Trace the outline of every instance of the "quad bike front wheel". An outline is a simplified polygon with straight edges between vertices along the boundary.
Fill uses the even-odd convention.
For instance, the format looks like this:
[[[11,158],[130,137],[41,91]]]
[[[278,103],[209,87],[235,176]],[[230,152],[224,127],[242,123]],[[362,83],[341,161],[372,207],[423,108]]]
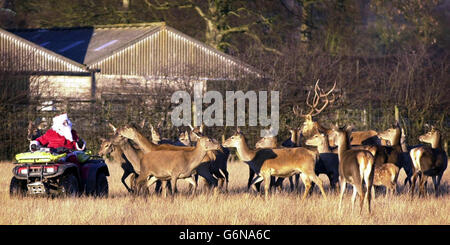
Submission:
[[[13,197],[24,197],[27,193],[27,185],[26,181],[20,180],[14,177],[12,177],[10,184],[10,196]]]

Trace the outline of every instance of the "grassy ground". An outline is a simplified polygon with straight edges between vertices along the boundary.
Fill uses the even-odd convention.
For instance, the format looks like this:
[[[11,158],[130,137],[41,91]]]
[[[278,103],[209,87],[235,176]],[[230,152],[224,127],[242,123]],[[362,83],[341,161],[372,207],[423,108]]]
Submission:
[[[134,197],[128,194],[120,181],[122,170],[119,166],[109,166],[111,175],[108,179],[110,187],[110,194],[108,198],[94,198],[90,197],[70,198],[10,198],[9,193],[9,184],[12,174],[13,164],[3,161],[0,165],[0,224],[27,224],[31,225],[50,224],[66,224],[70,225],[89,224],[107,225],[112,224],[120,225],[147,224],[187,224],[236,225],[269,224],[331,225],[354,224],[359,225],[368,224],[383,225],[400,224],[404,225],[429,224],[450,224],[450,190],[449,186],[450,178],[449,170],[445,173],[441,183],[441,190],[444,194],[437,198],[433,195],[432,184],[427,186],[430,193],[427,197],[410,200],[408,195],[403,193],[387,198],[379,195],[373,202],[373,215],[368,215],[365,209],[361,216],[357,208],[352,214],[350,206],[351,191],[347,192],[344,198],[344,205],[342,214],[337,211],[338,195],[328,192],[328,180],[322,175],[328,195],[328,201],[324,200],[316,187],[312,196],[302,201],[299,193],[286,191],[274,194],[267,200],[260,196],[246,190],[246,186],[248,175],[248,167],[242,162],[229,163],[230,180],[228,193],[220,193],[215,197],[204,190],[191,198],[187,193],[187,185],[184,181],[179,182],[180,193],[173,198],[165,198],[153,195],[146,198],[142,197]],[[399,176],[400,190],[405,192],[403,185],[404,171]],[[289,182],[285,181],[285,190]],[[304,191],[301,186],[300,192]]]

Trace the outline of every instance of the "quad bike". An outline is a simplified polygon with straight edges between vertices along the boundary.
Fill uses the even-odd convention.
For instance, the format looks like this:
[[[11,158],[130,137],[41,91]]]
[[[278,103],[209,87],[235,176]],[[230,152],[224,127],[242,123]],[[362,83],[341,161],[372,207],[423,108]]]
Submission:
[[[109,171],[103,159],[81,152],[71,152],[67,149],[65,153],[57,152],[53,149],[46,148],[42,148],[34,152],[28,152],[17,154],[15,164],[19,164],[13,168],[13,175],[10,185],[10,196],[40,195],[47,196],[55,196],[59,195],[68,196],[78,196],[83,194],[103,197],[108,195],[108,185],[107,176],[109,176]],[[79,163],[65,161],[71,153],[82,157],[78,157]]]

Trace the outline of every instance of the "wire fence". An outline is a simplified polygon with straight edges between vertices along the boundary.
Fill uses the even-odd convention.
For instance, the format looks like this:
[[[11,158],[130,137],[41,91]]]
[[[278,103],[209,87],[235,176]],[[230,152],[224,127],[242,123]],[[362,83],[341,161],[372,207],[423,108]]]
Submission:
[[[28,150],[29,142],[27,138],[27,127],[29,121],[40,121],[44,131],[50,128],[52,117],[62,112],[67,112],[73,123],[73,127],[87,143],[87,147],[97,153],[101,142],[101,138],[107,138],[112,135],[112,131],[109,127],[108,122],[118,127],[127,124],[133,124],[137,125],[143,120],[154,125],[158,125],[158,129],[165,138],[176,140],[179,134],[189,127],[175,127],[171,124],[169,112],[172,109],[158,106],[148,106],[138,105],[131,100],[122,100],[121,102],[115,101],[104,101],[100,102],[84,101],[56,102],[52,104],[8,104],[0,105],[1,116],[0,121],[0,160],[12,160],[15,154]],[[392,126],[395,121],[394,107],[390,109],[382,108],[355,109],[347,108],[333,108],[315,118],[326,126],[337,123],[341,125],[352,125],[355,130],[367,130],[372,129],[380,132]],[[280,125],[278,137],[279,142],[289,138],[289,128],[301,126],[302,119],[292,117],[292,113],[288,111],[280,111]],[[424,132],[424,128],[415,128],[416,120],[401,116],[401,123],[408,133],[408,143],[413,145],[418,143],[418,136]],[[206,128],[206,134],[219,140],[230,135],[234,132],[235,127],[215,126]],[[259,138],[261,127],[242,127],[241,129],[246,135],[249,145],[253,146]],[[435,125],[444,129],[444,144],[446,148],[449,137],[446,132],[449,127],[449,121],[428,121],[428,123]],[[142,133],[149,138],[151,137],[149,126],[142,129]]]

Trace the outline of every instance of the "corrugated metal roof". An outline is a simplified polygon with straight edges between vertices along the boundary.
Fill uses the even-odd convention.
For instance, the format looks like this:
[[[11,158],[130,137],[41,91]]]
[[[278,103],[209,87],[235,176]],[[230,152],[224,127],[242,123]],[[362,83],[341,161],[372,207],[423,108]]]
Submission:
[[[138,25],[114,25],[73,28],[61,28],[47,29],[9,30],[13,33],[27,40],[75,61],[81,64],[87,64],[104,56],[134,40],[139,38],[156,29],[164,24],[159,22],[157,23],[150,23]]]
[[[156,22],[154,23],[107,25],[88,27],[41,29],[9,30],[14,34],[28,41],[43,50],[57,54],[79,65],[83,64],[92,69],[100,69],[101,74],[159,76],[185,76],[190,72],[209,79],[220,79],[241,76],[235,74],[253,74],[260,76],[261,72],[229,55],[224,53],[170,27],[166,26],[164,22]]]
[[[1,65],[0,70],[4,70],[11,69],[19,71],[28,72],[46,71],[47,72],[87,72],[87,67],[68,58],[34,43],[11,33],[0,28],[0,49],[2,54],[0,57],[0,61]]]

